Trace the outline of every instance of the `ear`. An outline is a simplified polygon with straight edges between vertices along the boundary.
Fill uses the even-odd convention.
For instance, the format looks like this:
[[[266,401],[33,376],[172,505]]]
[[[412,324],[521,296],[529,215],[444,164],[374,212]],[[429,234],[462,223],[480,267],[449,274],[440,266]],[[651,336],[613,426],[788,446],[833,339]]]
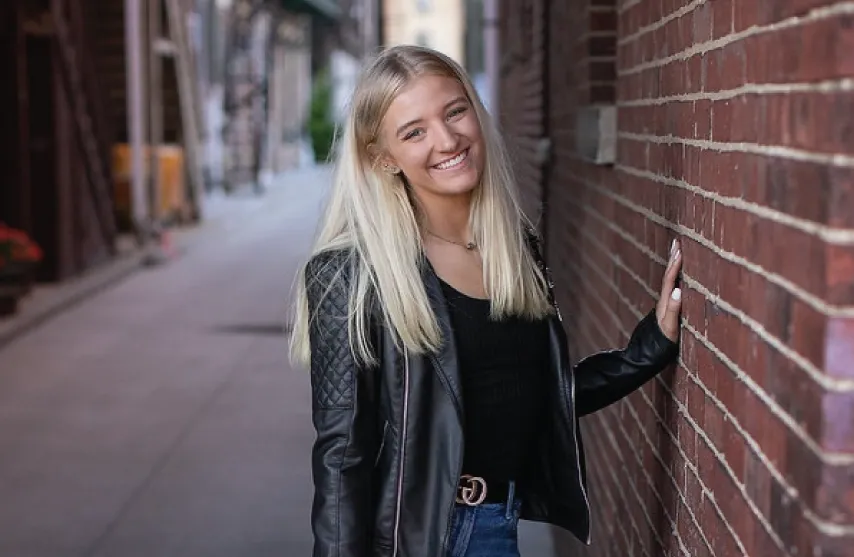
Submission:
[[[401,173],[401,170],[394,159],[390,154],[383,150],[375,143],[368,144],[368,152],[375,168],[378,168],[384,172],[392,175]]]

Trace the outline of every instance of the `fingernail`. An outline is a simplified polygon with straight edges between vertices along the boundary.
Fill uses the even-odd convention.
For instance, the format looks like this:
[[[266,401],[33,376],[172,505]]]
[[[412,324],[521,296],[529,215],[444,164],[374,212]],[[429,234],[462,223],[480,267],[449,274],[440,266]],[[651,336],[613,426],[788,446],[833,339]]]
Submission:
[[[671,256],[672,256],[676,249],[676,241],[677,240],[673,239],[671,245],[670,252]]]
[[[671,298],[675,301],[680,301],[681,299],[681,290],[680,288],[675,288],[672,292],[671,294]]]

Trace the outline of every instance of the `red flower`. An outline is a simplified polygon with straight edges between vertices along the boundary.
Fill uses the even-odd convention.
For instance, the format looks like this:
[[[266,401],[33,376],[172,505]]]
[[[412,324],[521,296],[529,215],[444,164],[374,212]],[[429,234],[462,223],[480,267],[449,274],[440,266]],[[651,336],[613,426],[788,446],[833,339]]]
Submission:
[[[42,260],[43,254],[39,246],[29,238],[27,234],[23,231],[9,227],[0,222],[0,269],[8,264],[17,262],[34,264]]]

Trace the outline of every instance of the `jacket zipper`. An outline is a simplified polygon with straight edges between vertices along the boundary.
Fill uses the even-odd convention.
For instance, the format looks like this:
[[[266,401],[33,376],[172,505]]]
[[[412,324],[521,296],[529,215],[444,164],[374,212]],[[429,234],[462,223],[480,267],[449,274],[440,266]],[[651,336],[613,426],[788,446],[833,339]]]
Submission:
[[[394,540],[393,557],[398,556],[399,546],[399,535],[402,500],[402,495],[404,475],[404,468],[408,414],[409,390],[409,369],[408,352],[404,347],[404,397],[401,440],[399,470],[397,486],[397,495],[395,515]]]
[[[592,516],[589,502],[581,472],[581,466],[578,443],[575,410],[575,381],[574,376],[570,378],[570,385],[572,405],[571,409],[573,414],[571,416],[572,428],[571,432],[574,443],[575,453],[575,457],[578,473],[578,481],[584,498],[588,519],[588,530],[586,542],[589,546],[591,542],[592,522]]]
[[[449,544],[451,534],[453,518],[454,518],[454,511],[456,500],[456,490],[449,507],[448,518],[446,526],[446,530],[443,545],[443,555],[448,554],[450,549]],[[457,469],[456,478],[460,478],[462,472],[463,460],[462,457],[457,460]],[[440,365],[437,359],[431,355],[431,361],[438,371]],[[464,443],[464,430],[463,432],[463,445]]]
[[[574,372],[570,378],[571,404],[571,433],[574,445],[576,465],[578,473],[578,482],[583,495],[587,512],[588,522],[588,530],[586,542],[589,546],[591,542],[592,522],[592,516],[589,501],[584,484],[581,472],[581,466],[577,435],[577,429],[575,409],[575,381]],[[541,269],[545,273],[552,303],[557,315],[559,322],[562,323],[562,316],[554,292],[554,284],[552,279],[550,269],[543,261]],[[566,378],[562,363],[561,363],[560,376]]]

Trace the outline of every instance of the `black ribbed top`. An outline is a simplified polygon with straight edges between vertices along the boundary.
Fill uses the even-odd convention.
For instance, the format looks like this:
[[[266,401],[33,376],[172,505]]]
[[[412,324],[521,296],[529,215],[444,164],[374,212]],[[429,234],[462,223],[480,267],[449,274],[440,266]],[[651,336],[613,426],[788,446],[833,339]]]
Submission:
[[[531,321],[517,316],[494,322],[489,316],[490,300],[468,297],[440,279],[447,301],[456,344],[465,412],[465,447],[463,473],[484,477],[487,482],[517,480],[522,476],[527,456],[533,453],[544,419],[547,398],[545,376],[548,365],[548,326],[546,320]]]

